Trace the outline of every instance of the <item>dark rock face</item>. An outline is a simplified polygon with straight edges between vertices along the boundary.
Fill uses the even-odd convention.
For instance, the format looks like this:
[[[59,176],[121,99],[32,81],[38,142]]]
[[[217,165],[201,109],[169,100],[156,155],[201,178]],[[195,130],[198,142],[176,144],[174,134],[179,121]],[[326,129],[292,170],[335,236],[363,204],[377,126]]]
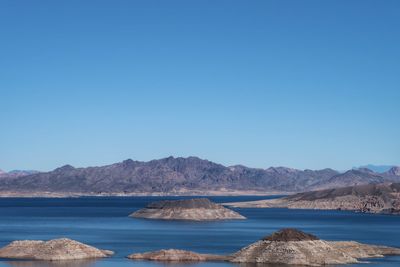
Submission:
[[[17,192],[32,193],[41,192],[85,194],[132,194],[153,193],[178,195],[183,194],[200,194],[212,191],[237,192],[251,191],[266,192],[299,192],[359,184],[400,181],[400,177],[389,173],[381,174],[360,170],[354,170],[341,174],[331,169],[315,170],[299,170],[282,167],[273,167],[266,169],[249,168],[241,165],[228,167],[195,157],[181,158],[168,157],[163,159],[146,162],[135,161],[130,159],[115,164],[99,167],[78,168],[68,165],[61,167],[49,172],[24,175],[18,177],[1,174],[0,187],[0,192]]]
[[[269,236],[263,238],[262,240],[271,241],[286,241],[284,242],[291,241],[304,241],[315,240],[319,240],[319,238],[311,234],[305,233],[299,230],[290,228],[286,228],[288,229],[283,229],[276,232],[275,232]]]

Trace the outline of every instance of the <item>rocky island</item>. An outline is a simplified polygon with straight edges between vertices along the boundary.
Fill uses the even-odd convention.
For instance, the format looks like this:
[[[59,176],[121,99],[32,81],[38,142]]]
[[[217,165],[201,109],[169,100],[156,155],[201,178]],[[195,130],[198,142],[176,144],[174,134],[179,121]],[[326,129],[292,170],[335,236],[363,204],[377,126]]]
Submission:
[[[282,198],[276,199],[253,201],[247,202],[225,203],[224,205],[236,207],[257,208],[271,208],[278,207],[296,209],[303,209],[346,210],[369,213],[380,213],[397,215],[400,214],[400,183],[386,183],[382,184],[371,184],[323,190],[301,193]]]
[[[131,259],[166,261],[212,261],[221,260],[238,263],[255,263],[318,266],[334,264],[346,264],[359,263],[358,259],[367,258],[382,257],[386,255],[400,255],[400,249],[396,248],[363,244],[352,241],[324,241],[313,235],[294,229],[283,229],[279,231],[243,248],[234,254],[225,256],[202,254],[186,251],[172,249],[138,254],[133,254],[127,257]]]
[[[234,211],[226,208],[219,204],[214,203],[205,198],[197,198],[195,199],[173,200],[160,201],[151,203],[144,208],[135,212],[130,215],[131,217],[140,218],[152,219],[175,220],[209,221],[214,220],[241,219],[246,219],[245,217]]]
[[[66,238],[60,238],[47,241],[35,240],[31,240],[13,241],[8,245],[0,249],[0,258],[16,259],[44,260],[48,261],[71,260],[102,258],[107,257],[113,254],[113,252],[108,250],[101,250],[91,246]]]
[[[184,261],[225,261],[230,258],[226,256],[215,255],[209,254],[202,254],[184,250],[170,249],[165,250],[161,250],[152,252],[142,253],[137,253],[129,255],[127,258],[137,260],[142,260],[165,261],[173,261],[177,262]]]

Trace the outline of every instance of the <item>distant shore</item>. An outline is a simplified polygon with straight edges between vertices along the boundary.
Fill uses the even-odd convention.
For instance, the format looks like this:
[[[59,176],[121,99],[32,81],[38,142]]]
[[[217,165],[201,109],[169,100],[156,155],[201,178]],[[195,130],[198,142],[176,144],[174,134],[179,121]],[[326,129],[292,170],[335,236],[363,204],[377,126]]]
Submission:
[[[269,192],[251,191],[252,190],[240,191],[232,191],[225,190],[221,191],[191,191],[163,192],[157,192],[123,193],[94,193],[60,192],[7,192],[0,192],[0,198],[11,198],[15,197],[28,198],[34,198],[38,197],[47,198],[65,198],[88,197],[115,197],[152,196],[216,196],[275,196],[290,195],[295,193],[293,192],[277,192],[273,191]]]

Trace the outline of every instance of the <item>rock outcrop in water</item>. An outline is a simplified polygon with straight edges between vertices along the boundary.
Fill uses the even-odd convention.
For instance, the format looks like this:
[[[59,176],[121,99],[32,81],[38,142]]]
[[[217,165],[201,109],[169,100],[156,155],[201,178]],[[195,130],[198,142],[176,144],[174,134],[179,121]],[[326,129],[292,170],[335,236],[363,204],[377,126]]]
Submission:
[[[356,242],[336,242],[320,240],[315,236],[305,233],[295,229],[284,229],[246,247],[235,253],[230,261],[242,263],[258,263],[281,264],[306,265],[313,266],[319,266],[331,264],[344,264],[357,263],[359,258],[383,257],[385,255],[400,255],[400,249],[381,246],[376,246],[363,244]]]
[[[278,199],[264,200],[245,202],[229,203],[225,203],[226,205],[236,207],[270,208],[275,207],[280,207],[296,209],[326,209],[349,210],[368,213],[381,213],[397,215],[400,214],[400,183],[394,183],[390,184],[374,184],[324,190],[301,193]]]
[[[142,253],[138,253],[132,254],[128,256],[129,259],[140,260],[168,261],[176,261],[174,262],[183,261],[223,261],[228,259],[228,257],[216,255],[206,254],[202,254],[196,253],[189,251],[173,249],[166,250],[161,250],[152,252]]]
[[[336,264],[346,264],[359,263],[358,259],[365,258],[382,257],[386,255],[400,255],[400,249],[382,246],[369,245],[351,241],[326,241],[318,239],[316,236],[294,229],[283,229],[250,245],[231,255],[223,256],[203,254],[198,254],[193,252],[171,249],[145,253],[133,254],[127,257],[133,259],[164,261],[212,261],[221,260],[239,263],[252,263],[275,264],[317,266]]]
[[[61,238],[48,241],[33,240],[13,241],[8,245],[0,249],[0,258],[17,259],[45,260],[47,261],[70,260],[88,259],[108,257],[114,253],[112,251],[102,250],[96,248],[67,238]]]
[[[245,219],[245,217],[234,211],[226,208],[221,205],[212,202],[208,199],[204,198],[199,198],[195,199],[175,200],[160,201],[151,203],[144,208],[133,213],[129,216],[137,218],[155,219],[172,220],[186,220],[201,221],[216,220],[239,219]]]
[[[336,249],[329,245],[329,242],[320,240],[314,236],[302,232],[294,229],[284,229],[258,241],[242,249],[233,255],[231,261],[241,263],[257,263],[280,264],[305,265],[317,266],[329,264],[341,264],[356,263],[358,260],[340,250]]]

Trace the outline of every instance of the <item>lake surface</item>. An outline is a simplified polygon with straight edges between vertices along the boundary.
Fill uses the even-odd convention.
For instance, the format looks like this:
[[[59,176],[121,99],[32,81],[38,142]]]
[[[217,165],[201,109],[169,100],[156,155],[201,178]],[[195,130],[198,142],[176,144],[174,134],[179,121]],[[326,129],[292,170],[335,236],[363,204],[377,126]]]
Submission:
[[[147,220],[128,218],[129,214],[145,206],[148,202],[165,199],[177,199],[174,197],[92,197],[88,198],[53,199],[45,198],[0,198],[0,247],[14,240],[27,239],[36,239],[45,240],[62,237],[67,237],[104,249],[114,250],[116,254],[110,258],[93,261],[71,261],[63,263],[49,263],[41,262],[0,260],[0,266],[32,267],[49,266],[70,267],[74,266],[85,267],[159,267],[172,264],[129,260],[124,257],[132,253],[171,248],[186,249],[202,253],[229,254],[281,228],[292,227],[306,231],[328,240],[355,240],[360,242],[400,247],[400,216],[364,214],[340,211],[291,210],[283,209],[235,209],[249,219],[245,220],[214,222],[191,222]],[[400,266],[400,257],[395,256],[367,261],[372,262],[365,265],[370,267],[381,266]],[[251,196],[243,197],[208,197],[215,202],[231,202],[263,199],[267,197]],[[182,266],[211,267],[238,267],[235,263],[212,263],[178,264]],[[266,266],[279,266],[277,265],[262,265]],[[362,264],[350,266],[363,266]]]

